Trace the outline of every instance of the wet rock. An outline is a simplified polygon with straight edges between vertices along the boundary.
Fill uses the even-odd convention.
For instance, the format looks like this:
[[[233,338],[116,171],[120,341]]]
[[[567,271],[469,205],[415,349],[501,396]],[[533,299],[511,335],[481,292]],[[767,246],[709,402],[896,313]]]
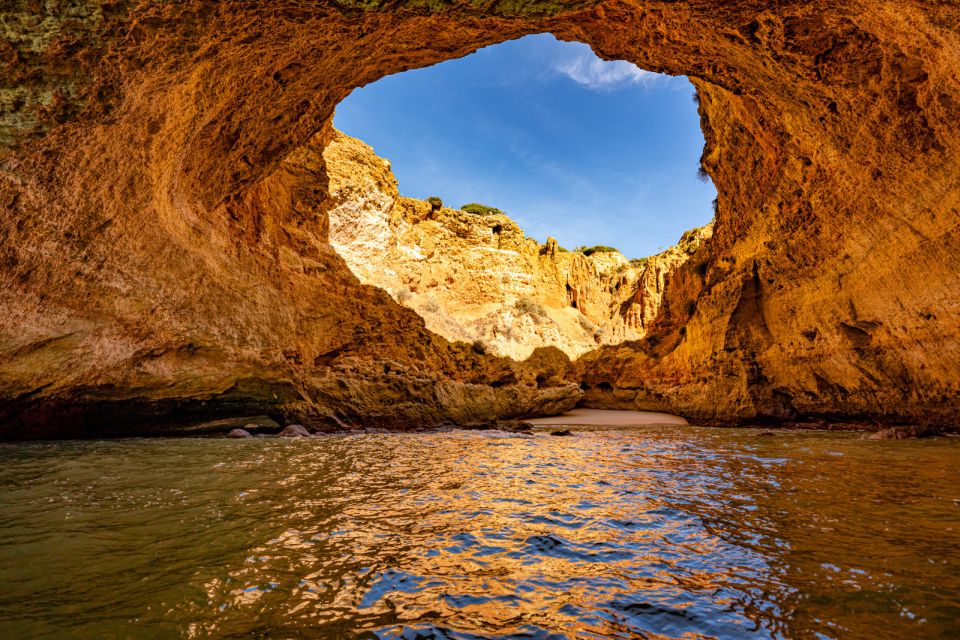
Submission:
[[[304,426],[297,424],[292,424],[284,428],[278,435],[280,437],[286,437],[290,438],[299,437],[310,437],[311,435],[309,431]]]
[[[865,439],[872,440],[895,440],[919,438],[931,437],[941,435],[940,431],[934,428],[922,426],[899,426],[882,430],[865,436]]]
[[[501,430],[512,432],[528,432],[534,428],[530,423],[518,421],[497,421],[497,428]]]
[[[496,421],[483,421],[481,422],[473,422],[459,425],[459,428],[465,430],[494,430],[498,428]]]
[[[251,433],[245,429],[235,428],[230,431],[226,436],[228,438],[251,438],[253,437]]]
[[[259,431],[274,432],[280,428],[280,424],[265,415],[259,416],[251,416],[246,416],[208,421],[188,426],[181,426],[176,429],[177,433],[194,435],[207,434],[220,434],[226,431],[235,430],[244,430],[252,434]]]
[[[572,431],[568,430],[557,430],[555,431],[551,431],[550,434],[552,436],[556,436],[561,437],[566,436],[570,436],[574,435]]]

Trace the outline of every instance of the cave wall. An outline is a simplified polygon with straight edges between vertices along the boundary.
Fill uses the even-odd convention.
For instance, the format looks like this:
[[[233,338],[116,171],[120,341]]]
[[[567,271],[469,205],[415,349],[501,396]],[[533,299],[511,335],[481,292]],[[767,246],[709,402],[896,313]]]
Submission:
[[[696,312],[690,321],[665,319],[655,343],[594,353],[578,366],[592,388],[585,401],[594,406],[672,409],[697,420],[724,424],[761,419],[931,423],[956,428],[960,357],[956,326],[958,303],[958,161],[958,10],[943,3],[821,3],[794,3],[775,12],[767,11],[719,32],[727,44],[716,62],[737,67],[723,76],[694,74],[707,144],[702,160],[720,193],[711,261],[702,282],[674,286],[674,295],[695,301]]]
[[[127,433],[144,421],[267,410],[302,418],[408,423],[433,420],[463,421],[557,409],[580,398],[557,374],[547,389],[533,383],[531,366],[485,357],[426,332],[422,320],[376,289],[360,285],[326,241],[326,197],[321,174],[306,180],[278,166],[285,156],[328,127],[335,107],[351,90],[390,74],[465,55],[480,47],[538,31],[588,43],[603,57],[631,60],[646,69],[690,76],[697,88],[707,146],[702,161],[721,194],[707,267],[677,290],[695,298],[695,313],[664,317],[656,342],[601,350],[576,363],[590,404],[665,409],[715,423],[802,416],[952,423],[958,415],[958,238],[960,115],[960,8],[949,2],[789,2],[713,1],[568,3],[524,2],[185,2],[78,0],[51,3],[17,0],[4,13],[0,68],[0,207],[0,436]]]

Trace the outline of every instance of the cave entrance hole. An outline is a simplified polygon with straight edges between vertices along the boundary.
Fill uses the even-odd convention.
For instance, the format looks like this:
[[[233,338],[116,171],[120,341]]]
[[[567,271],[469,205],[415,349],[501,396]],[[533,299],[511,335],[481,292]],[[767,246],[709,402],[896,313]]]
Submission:
[[[541,240],[554,236],[563,247],[617,247],[629,258],[642,258],[677,242],[683,232],[710,222],[716,192],[708,176],[699,169],[704,145],[694,87],[686,77],[647,72],[628,62],[600,60],[586,44],[561,41],[548,34],[536,34],[486,47],[465,57],[391,75],[356,90],[338,105],[333,123],[340,130],[371,145],[378,155],[390,160],[402,194],[424,200],[437,196],[448,208],[477,203],[506,212],[528,234]]]
[[[524,358],[538,346],[556,346],[574,358],[599,345],[642,338],[657,302],[643,299],[640,282],[652,256],[673,245],[689,230],[711,222],[716,191],[699,165],[704,146],[696,95],[689,79],[647,72],[625,61],[601,61],[587,45],[538,34],[487,47],[463,58],[389,76],[355,91],[337,107],[334,124],[341,132],[332,144],[356,144],[350,136],[369,144],[398,182],[398,207],[364,220],[355,218],[356,207],[331,211],[331,241],[362,281],[380,286],[425,318],[429,328],[450,339],[472,341],[499,355]],[[559,266],[560,277],[545,278],[545,263],[531,258],[549,254]],[[335,192],[337,168],[328,158]],[[366,238],[358,228],[375,225]],[[401,230],[396,220],[403,217],[408,226]]]

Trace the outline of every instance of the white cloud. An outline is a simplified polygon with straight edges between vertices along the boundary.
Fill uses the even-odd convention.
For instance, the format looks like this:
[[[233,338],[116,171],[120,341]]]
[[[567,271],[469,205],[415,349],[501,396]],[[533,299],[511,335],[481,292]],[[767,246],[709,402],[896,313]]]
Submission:
[[[577,83],[595,91],[610,91],[621,87],[634,85],[649,84],[662,77],[658,74],[644,70],[631,63],[624,61],[605,61],[597,57],[587,46],[583,45],[583,50],[579,51],[574,57],[556,63],[555,70]]]

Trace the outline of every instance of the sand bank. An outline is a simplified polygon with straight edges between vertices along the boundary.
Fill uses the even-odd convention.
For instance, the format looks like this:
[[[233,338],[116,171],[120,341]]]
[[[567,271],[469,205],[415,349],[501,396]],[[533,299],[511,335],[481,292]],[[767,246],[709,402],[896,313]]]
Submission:
[[[630,411],[577,408],[566,413],[556,416],[531,419],[524,421],[534,425],[594,426],[636,426],[659,425],[684,425],[688,424],[684,418],[664,413],[641,411]]]

